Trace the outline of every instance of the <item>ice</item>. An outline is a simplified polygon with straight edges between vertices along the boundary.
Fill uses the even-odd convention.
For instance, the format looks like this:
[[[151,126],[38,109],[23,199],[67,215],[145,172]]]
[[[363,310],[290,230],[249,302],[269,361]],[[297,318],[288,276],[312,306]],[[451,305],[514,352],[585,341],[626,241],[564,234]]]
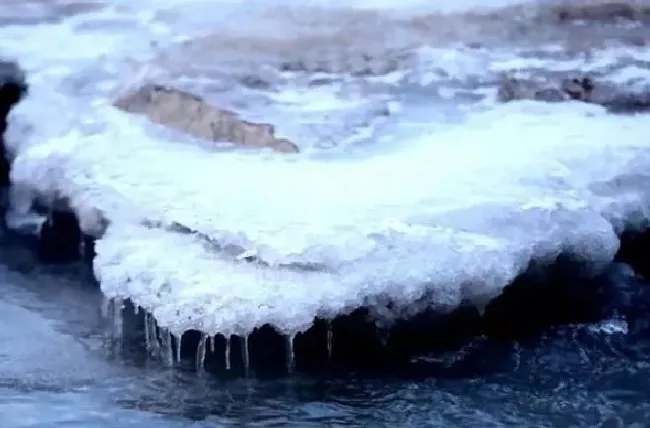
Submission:
[[[165,364],[169,366],[173,366],[174,362],[174,357],[172,345],[172,335],[168,330],[163,328],[161,331],[161,337],[160,337],[162,349],[162,360]]]
[[[226,337],[225,355],[224,353],[225,361],[225,369],[230,371],[231,367],[231,342],[230,337]]]
[[[290,374],[292,372],[294,367],[295,361],[295,353],[293,345],[294,340],[294,336],[292,335],[286,335],[285,338],[287,350],[286,349],[287,364],[287,368]]]
[[[181,334],[176,335],[172,334],[172,339],[173,337],[175,344],[176,342],[175,355],[175,362],[180,364],[181,360],[182,338],[182,334]]]
[[[249,374],[248,373],[250,365],[249,356],[248,337],[249,336],[245,335],[241,337],[241,349],[244,367],[245,376]]]
[[[619,247],[617,233],[627,227],[636,227],[649,218],[650,150],[646,116],[611,116],[600,107],[573,103],[554,105],[525,101],[496,106],[488,102],[460,111],[457,122],[429,120],[440,115],[438,104],[409,107],[410,93],[401,94],[392,122],[382,125],[382,145],[373,155],[327,158],[305,149],[300,155],[280,156],[270,153],[217,151],[170,134],[111,107],[107,94],[123,83],[123,62],[147,56],[151,39],[172,41],[175,33],[157,21],[152,10],[128,14],[113,9],[110,16],[124,24],[124,32],[91,30],[84,20],[107,20],[100,12],[41,27],[0,29],[0,46],[20,59],[30,74],[31,96],[17,108],[7,144],[16,157],[12,169],[14,210],[25,211],[32,197],[67,201],[78,214],[84,232],[97,236],[94,270],[105,295],[117,302],[127,299],[148,312],[160,328],[161,352],[166,362],[173,363],[172,337],[179,346],[183,331],[196,328],[210,337],[209,349],[214,350],[213,334],[246,336],[253,329],[269,322],[289,337],[310,327],[315,316],[331,318],[367,304],[382,323],[410,316],[430,306],[444,311],[468,300],[480,306],[496,296],[535,259],[553,258],[566,250],[590,262],[595,270],[611,260]],[[528,58],[504,47],[490,50],[435,46],[420,49],[417,66],[386,77],[396,92],[409,77],[421,87],[432,84],[466,86],[491,83],[498,74],[511,69],[608,70],[608,79],[624,85],[648,82],[648,72],[637,65],[648,57],[641,48],[609,47],[588,58]],[[364,106],[365,91],[345,98],[329,91],[284,87],[268,97],[276,105],[286,103],[284,114],[267,118],[282,130],[282,118],[291,118],[297,128],[305,128],[309,115]],[[168,0],[154,7],[175,9],[181,3]],[[26,134],[19,124],[29,119],[34,129]],[[156,337],[156,323],[148,325],[150,339]],[[57,48],[67,44],[76,46],[74,51]],[[628,59],[629,67],[611,67]],[[408,7],[423,7],[424,2],[413,2]]]
[[[332,344],[333,332],[331,326],[331,325],[328,321],[327,326],[327,332],[326,336],[327,344],[326,349],[327,347],[328,360],[331,360],[332,354]]]
[[[157,324],[155,318],[145,311],[145,327],[146,339],[147,351],[153,356],[159,357],[161,354],[161,350]]]
[[[25,148],[14,163],[12,180],[42,192],[67,195],[75,208],[89,203],[113,221],[96,245],[95,270],[104,292],[111,297],[131,298],[177,336],[190,327],[214,334],[243,334],[267,322],[288,333],[306,329],[316,315],[331,317],[367,303],[381,305],[383,297],[397,303],[392,310],[376,310],[385,316],[406,316],[423,308],[414,304],[453,307],[465,299],[480,301],[496,296],[533,258],[552,257],[567,249],[597,264],[610,261],[619,246],[614,229],[640,213],[646,218],[650,159],[644,116],[609,116],[596,107],[519,102],[471,116],[467,122],[404,141],[402,151],[362,160],[336,162],[207,152],[197,147],[150,140],[127,125],[112,128],[113,133],[83,138],[74,134]],[[264,265],[240,261],[217,249],[230,246],[254,251]],[[179,223],[189,229],[172,228]]]
[[[609,335],[624,335],[628,334],[629,328],[628,323],[623,319],[609,319],[593,325],[589,325],[589,330],[596,333],[603,333]]]
[[[206,343],[207,339],[204,333],[202,333],[198,344],[196,353],[195,366],[198,372],[204,370],[206,351]]]

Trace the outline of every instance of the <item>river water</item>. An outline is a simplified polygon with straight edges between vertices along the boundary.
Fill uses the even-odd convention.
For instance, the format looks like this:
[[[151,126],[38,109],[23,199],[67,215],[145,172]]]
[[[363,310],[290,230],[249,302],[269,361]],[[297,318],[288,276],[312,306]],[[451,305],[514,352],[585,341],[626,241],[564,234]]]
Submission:
[[[100,294],[83,266],[49,267],[38,265],[23,245],[6,242],[2,247],[0,315],[2,322],[0,364],[0,410],[4,427],[128,427],[146,424],[162,427],[318,427],[322,426],[363,427],[380,426],[429,427],[645,427],[650,413],[650,367],[647,357],[650,344],[641,318],[634,318],[640,325],[632,335],[624,323],[611,321],[598,326],[571,327],[549,333],[532,346],[511,348],[485,356],[486,374],[467,378],[404,376],[333,376],[299,375],[278,379],[218,379],[210,374],[168,368],[130,358],[112,356],[107,344],[103,322],[99,314]]]
[[[627,222],[629,213],[647,212],[647,145],[643,118],[613,118],[583,105],[498,107],[489,102],[499,72],[519,68],[536,77],[553,70],[586,69],[613,83],[637,87],[648,82],[647,25],[636,23],[558,26],[551,21],[529,28],[509,10],[485,15],[458,12],[512,4],[507,0],[453,2],[357,2],[354,12],[343,2],[269,2],[151,1],[8,0],[0,4],[0,54],[16,57],[26,69],[34,94],[14,123],[12,141],[30,135],[14,178],[43,190],[66,192],[119,212],[133,208],[118,198],[102,203],[116,194],[156,211],[161,207],[208,234],[213,214],[234,233],[221,238],[246,236],[268,250],[260,258],[352,267],[330,281],[316,273],[304,273],[299,287],[281,288],[296,277],[270,275],[263,285],[247,270],[205,270],[203,247],[135,227],[118,228],[106,237],[97,264],[104,272],[103,292],[123,297],[131,293],[157,310],[158,321],[178,330],[192,326],[174,318],[177,301],[153,302],[137,281],[110,281],[160,271],[179,281],[191,278],[200,300],[185,300],[188,311],[204,304],[203,293],[222,306],[219,296],[245,290],[231,302],[232,318],[254,326],[266,321],[248,307],[261,299],[251,289],[276,306],[288,330],[314,317],[312,294],[333,312],[347,300],[364,299],[357,289],[386,275],[395,286],[384,292],[402,294],[408,304],[422,294],[419,284],[437,274],[446,287],[434,288],[434,297],[445,304],[497,294],[534,252],[574,245],[596,261],[610,261],[618,243],[610,225]],[[528,344],[500,343],[482,347],[468,369],[425,376],[418,369],[391,375],[296,374],[278,379],[223,379],[181,368],[170,369],[135,355],[113,356],[100,310],[101,293],[86,265],[46,266],[38,264],[23,244],[4,237],[0,252],[0,427],[205,427],[240,426],[263,427],[644,427],[650,425],[649,296],[646,284],[620,266],[610,267],[621,300],[612,305],[614,317],[596,325],[581,325],[549,330]],[[171,82],[257,119],[274,122],[282,135],[296,140],[309,160],[284,164],[210,156],[172,144],[163,132],[136,133],[132,128],[143,125],[104,113],[96,103],[143,79]],[[238,183],[239,192],[230,191],[228,184],[190,195],[200,180],[225,179]],[[97,137],[95,151],[76,150],[74,137]],[[488,275],[486,287],[467,291],[464,280]],[[437,148],[417,136],[443,131]],[[185,170],[168,167],[174,162],[192,161]],[[159,189],[136,184],[159,178]],[[317,161],[335,162],[337,175]],[[312,222],[300,222],[300,211],[308,210]],[[368,236],[382,244],[368,251]],[[472,112],[478,119],[458,126]],[[242,166],[258,173],[241,176]],[[451,247],[463,257],[447,257]],[[522,128],[530,131],[522,145]],[[265,210],[252,210],[262,200]]]

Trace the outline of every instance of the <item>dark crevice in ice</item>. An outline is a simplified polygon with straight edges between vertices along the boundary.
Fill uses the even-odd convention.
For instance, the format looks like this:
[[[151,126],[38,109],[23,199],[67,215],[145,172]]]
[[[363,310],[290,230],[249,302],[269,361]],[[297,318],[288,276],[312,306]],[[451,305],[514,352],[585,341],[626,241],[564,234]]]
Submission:
[[[8,117],[11,110],[16,104],[22,100],[27,93],[28,88],[24,71],[14,62],[6,60],[0,56],[0,205],[2,208],[0,215],[4,224],[4,215],[6,211],[8,190],[10,183],[10,160],[6,150],[4,138],[8,123]]]

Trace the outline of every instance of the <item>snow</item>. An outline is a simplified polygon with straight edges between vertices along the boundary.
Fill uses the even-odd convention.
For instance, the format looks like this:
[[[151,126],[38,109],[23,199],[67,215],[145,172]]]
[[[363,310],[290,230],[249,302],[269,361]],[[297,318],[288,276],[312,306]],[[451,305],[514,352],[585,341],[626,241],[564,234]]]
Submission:
[[[130,297],[176,333],[196,326],[205,331],[243,333],[269,321],[284,331],[294,332],[308,326],[315,315],[330,316],[343,313],[374,299],[387,298],[397,303],[393,317],[423,297],[428,305],[453,306],[464,300],[493,298],[533,259],[556,255],[566,248],[598,264],[611,260],[619,245],[612,224],[620,224],[647,207],[650,153],[645,135],[645,117],[612,117],[593,107],[523,103],[506,105],[472,117],[468,122],[403,141],[404,150],[362,161],[338,162],[238,154],[210,153],[199,147],[149,139],[143,131],[126,121],[97,135],[84,136],[75,132],[25,148],[15,160],[11,179],[44,194],[63,194],[81,214],[91,206],[113,221],[97,244],[96,273],[104,292],[111,297]],[[237,261],[215,246],[255,251],[266,266]],[[623,192],[615,187],[623,176],[635,184]],[[117,112],[103,111],[103,117],[122,116]],[[200,235],[178,230],[178,223]],[[81,225],[93,223],[84,217]]]
[[[0,47],[8,47],[20,36],[28,39],[26,52],[14,52],[29,70],[32,96],[18,107],[8,143],[16,155],[12,170],[15,199],[36,196],[68,199],[86,232],[98,235],[94,270],[107,297],[129,298],[155,316],[159,325],[178,335],[191,327],[209,333],[244,334],[267,322],[289,334],[308,328],[315,316],[332,317],[369,304],[383,320],[408,316],[430,306],[446,310],[468,300],[481,306],[496,295],[535,259],[552,258],[568,250],[599,267],[611,260],[619,247],[617,233],[648,218],[650,183],[650,141],[647,137],[647,116],[610,116],[602,108],[578,103],[548,104],[526,101],[462,110],[458,122],[411,122],[407,96],[400,99],[399,119],[383,126],[383,144],[392,148],[365,156],[326,158],[309,149],[298,155],[211,150],[114,109],[105,97],[124,78],[119,63],[126,57],[146,54],[145,42],[123,44],[149,27],[139,23],[116,35],[49,25],[27,36],[18,28],[0,29]],[[459,82],[476,74],[489,81],[508,64],[527,65],[515,53],[447,50],[438,66]],[[288,89],[274,95],[276,104],[285,102],[298,127],[314,112],[358,107],[364,94],[345,100],[335,94]],[[640,49],[607,48],[589,65],[605,68],[624,57],[648,55]],[[36,50],[38,36],[53,27],[51,43],[61,44],[78,39],[80,52]],[[611,71],[612,79],[627,82],[648,79],[646,71],[632,67]],[[70,90],[78,81],[99,75],[93,97]],[[423,54],[419,77],[424,85],[432,83]],[[35,125],[28,138],[19,124],[27,117]],[[425,116],[440,106],[420,106],[419,114]],[[254,262],[243,261],[244,253],[257,255]],[[531,58],[528,67],[539,66],[540,59]],[[560,69],[567,66],[558,60],[551,64]]]

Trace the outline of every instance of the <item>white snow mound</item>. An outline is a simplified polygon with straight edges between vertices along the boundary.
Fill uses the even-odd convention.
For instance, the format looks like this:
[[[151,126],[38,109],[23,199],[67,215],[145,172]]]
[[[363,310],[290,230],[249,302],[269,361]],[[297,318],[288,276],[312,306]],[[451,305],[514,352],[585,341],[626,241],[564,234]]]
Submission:
[[[610,262],[619,247],[617,232],[650,218],[648,206],[650,183],[650,145],[647,116],[609,116],[599,107],[571,103],[550,105],[525,101],[489,107],[450,124],[438,119],[442,105],[407,105],[429,85],[445,93],[445,83],[466,91],[495,88],[480,87],[502,71],[531,68],[601,72],[620,84],[647,85],[647,49],[614,46],[566,61],[549,52],[536,60],[505,48],[493,51],[455,47],[422,49],[420,63],[382,78],[395,79],[391,94],[405,88],[394,101],[405,101],[403,111],[382,128],[376,153],[320,158],[317,153],[286,156],[254,153],[218,152],[185,141],[174,143],[140,118],[121,113],[103,101],[117,89],[130,60],[145,62],[153,56],[152,43],[163,47],[192,35],[190,28],[224,29],[223,20],[259,34],[255,19],[281,2],[223,2],[215,15],[213,2],[176,0],[131,2],[116,0],[112,7],[48,25],[0,27],[0,47],[6,55],[15,55],[30,77],[31,95],[15,109],[34,126],[30,137],[9,138],[9,148],[16,156],[12,171],[15,209],[25,211],[34,196],[67,199],[79,216],[82,229],[98,236],[95,270],[106,296],[127,298],[154,314],[159,324],[177,334],[192,327],[209,333],[242,334],[267,322],[290,334],[308,327],[315,316],[331,317],[368,304],[381,318],[405,317],[426,307],[451,308],[466,300],[481,304],[499,294],[533,260],[571,251],[598,266]],[[415,13],[450,11],[523,3],[517,0],[437,2],[410,0],[399,4]],[[296,127],[307,128],[306,112],[333,110],[309,90],[284,113]],[[395,13],[396,2],[383,0],[374,6],[364,0],[354,4]],[[271,113],[264,118],[281,129],[284,123]],[[257,262],[242,261],[241,254],[256,254]],[[341,5],[317,0],[306,6]],[[286,91],[276,102],[288,103]]]
[[[609,262],[619,247],[615,230],[646,218],[650,185],[650,142],[647,137],[647,116],[608,116],[600,108],[573,103],[554,105],[520,101],[470,116],[464,124],[443,126],[418,137],[402,136],[402,150],[365,159],[322,161],[311,158],[209,152],[200,147],[151,139],[134,120],[108,107],[97,106],[97,115],[116,124],[89,136],[76,131],[20,147],[11,173],[15,184],[40,193],[68,198],[92,233],[100,212],[112,223],[97,243],[95,270],[103,291],[110,297],[129,298],[152,313],[161,325],[179,333],[192,327],[211,333],[244,333],[268,322],[289,333],[307,328],[315,316],[334,316],[365,304],[375,305],[382,316],[404,316],[427,305],[450,308],[467,299],[482,302],[495,296],[525,268],[531,259],[553,256],[567,249],[597,264]],[[236,260],[238,252],[253,251],[263,264]],[[390,301],[397,303],[391,311],[380,308]]]

